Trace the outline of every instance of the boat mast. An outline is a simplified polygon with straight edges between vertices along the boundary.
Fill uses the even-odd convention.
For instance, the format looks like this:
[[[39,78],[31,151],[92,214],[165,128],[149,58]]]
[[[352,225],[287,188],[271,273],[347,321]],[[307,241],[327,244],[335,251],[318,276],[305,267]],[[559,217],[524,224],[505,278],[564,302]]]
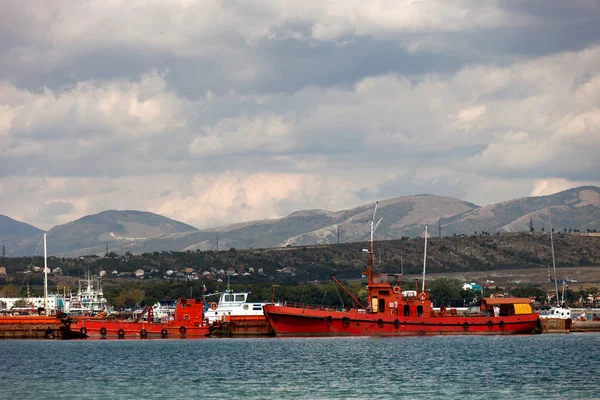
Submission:
[[[368,284],[371,285],[374,283],[373,276],[373,267],[374,249],[373,245],[374,237],[374,233],[382,219],[380,219],[375,225],[374,221],[378,205],[378,200],[375,205],[373,216],[370,222],[370,239],[369,260],[367,272],[368,278]]]
[[[428,229],[426,225],[425,227],[425,233],[424,252],[423,270],[422,287],[422,292],[426,291],[425,290],[425,280],[426,266],[427,246],[427,238],[428,234],[427,231]]]
[[[45,315],[48,315],[47,305],[48,299],[47,300],[48,295],[47,280],[47,256],[46,237],[46,233],[44,233],[44,309]]]
[[[548,211],[550,223],[550,227],[551,249],[552,257],[553,269],[555,286],[556,294],[556,298],[557,306],[559,306],[560,308],[559,295],[557,281],[556,271],[555,258],[553,240],[553,231],[552,224],[550,207],[549,206]]]

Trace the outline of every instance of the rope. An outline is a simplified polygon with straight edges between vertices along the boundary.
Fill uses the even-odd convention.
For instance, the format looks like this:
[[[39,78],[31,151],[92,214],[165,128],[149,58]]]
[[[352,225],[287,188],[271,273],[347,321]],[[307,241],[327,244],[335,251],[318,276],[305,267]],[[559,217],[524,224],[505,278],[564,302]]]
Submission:
[[[341,304],[344,309],[345,307],[345,306],[342,298],[339,292],[338,288],[336,284],[334,284],[334,287],[335,289]]]
[[[325,297],[327,293],[327,291],[325,291],[321,302],[321,306],[323,306]]]

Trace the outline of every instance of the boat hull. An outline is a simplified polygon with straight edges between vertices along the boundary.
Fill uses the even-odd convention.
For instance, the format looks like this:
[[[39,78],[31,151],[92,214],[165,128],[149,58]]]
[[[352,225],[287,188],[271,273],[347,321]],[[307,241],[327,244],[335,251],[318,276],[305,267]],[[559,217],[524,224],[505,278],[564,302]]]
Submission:
[[[518,315],[494,317],[480,316],[440,316],[406,317],[393,313],[363,313],[353,310],[344,312],[325,310],[320,310],[280,306],[266,306],[265,310],[268,320],[277,336],[398,336],[431,335],[495,335],[528,334],[539,329],[539,316],[535,314]]]
[[[570,330],[572,332],[596,332],[600,331],[600,321],[576,321],[571,325]]]
[[[211,332],[209,325],[200,325],[169,323],[152,323],[128,321],[99,319],[91,319],[79,318],[70,327],[73,332],[79,334],[84,337],[95,338],[181,338],[203,337],[208,336]]]
[[[571,319],[547,318],[540,318],[542,329],[542,333],[568,333],[571,331],[571,327],[572,323]]]
[[[43,339],[68,338],[70,337],[68,329],[67,330],[62,319],[52,316],[2,316],[0,319],[0,339]]]
[[[268,336],[274,336],[274,331],[264,315],[257,316],[231,316],[228,321],[220,324],[220,326],[210,335],[217,337],[245,337]]]

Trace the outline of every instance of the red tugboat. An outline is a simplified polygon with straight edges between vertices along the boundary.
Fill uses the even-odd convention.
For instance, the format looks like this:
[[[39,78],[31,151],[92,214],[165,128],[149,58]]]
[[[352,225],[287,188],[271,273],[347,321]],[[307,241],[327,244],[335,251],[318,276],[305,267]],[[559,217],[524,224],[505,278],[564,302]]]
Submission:
[[[81,337],[110,338],[174,338],[195,338],[208,336],[211,332],[211,326],[204,320],[203,301],[195,299],[179,299],[177,303],[174,320],[161,323],[153,323],[152,306],[147,307],[136,321],[114,320],[104,318],[92,317],[75,318],[67,321],[72,331]],[[141,319],[147,315],[147,322]]]
[[[265,305],[264,312],[277,336],[392,336],[415,335],[446,335],[527,334],[540,331],[539,315],[533,313],[530,298],[483,298],[479,312],[459,315],[456,309],[447,310],[443,307],[436,311],[423,282],[422,291],[402,291],[399,285],[392,286],[385,274],[373,274],[373,234],[380,221],[374,225],[377,202],[371,223],[371,235],[368,264],[364,274],[368,280],[368,302],[365,306],[336,279],[331,277],[338,284],[353,298],[354,306],[343,311],[318,307],[310,307],[290,304],[282,305]]]

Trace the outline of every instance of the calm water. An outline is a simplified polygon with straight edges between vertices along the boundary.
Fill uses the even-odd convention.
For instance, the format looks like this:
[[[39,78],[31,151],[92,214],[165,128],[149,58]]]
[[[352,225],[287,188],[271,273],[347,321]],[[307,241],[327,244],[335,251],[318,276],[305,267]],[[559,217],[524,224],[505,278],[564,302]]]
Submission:
[[[545,399],[554,398],[585,399],[600,398],[600,333],[501,337],[320,338],[285,339],[275,338],[179,340],[138,340],[56,341],[13,340],[0,341],[0,399],[201,399],[205,398],[250,399],[277,399],[300,398],[320,399],[343,398],[363,399],[372,398],[427,398]]]

